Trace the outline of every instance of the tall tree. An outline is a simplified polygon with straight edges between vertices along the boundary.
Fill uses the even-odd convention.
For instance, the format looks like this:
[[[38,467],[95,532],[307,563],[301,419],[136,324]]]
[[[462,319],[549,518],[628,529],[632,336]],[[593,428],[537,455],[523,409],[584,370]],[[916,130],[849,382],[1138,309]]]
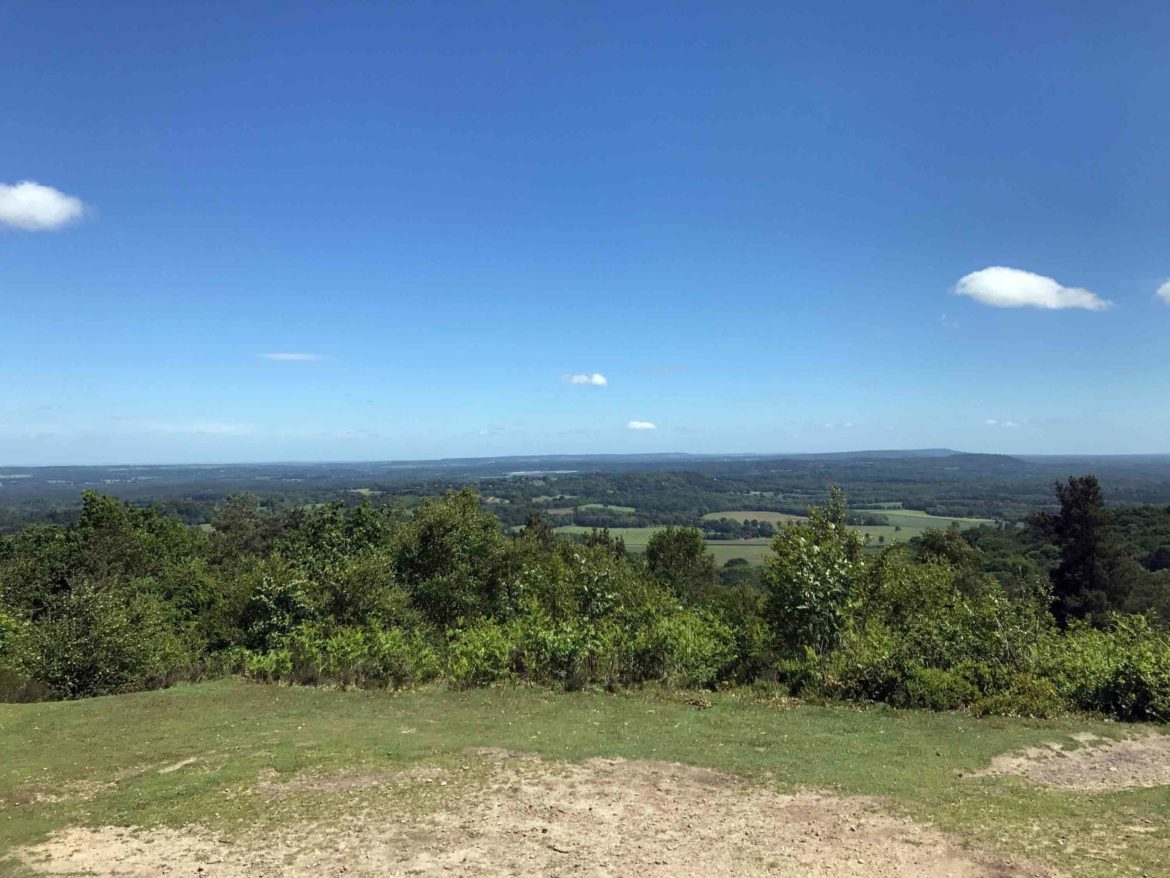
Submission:
[[[1063,627],[1072,619],[1085,618],[1100,622],[1108,611],[1120,607],[1124,602],[1129,577],[1124,576],[1124,558],[1117,528],[1105,503],[1098,479],[1090,474],[1082,477],[1070,477],[1067,483],[1056,482],[1055,489],[1061,508],[1058,514],[1038,513],[1029,518],[1029,524],[1057,546],[1060,552],[1060,560],[1050,573],[1053,592],[1052,612]]]
[[[707,550],[700,531],[694,528],[669,527],[654,533],[648,542],[646,550],[646,561],[649,572],[682,599],[694,600],[706,597],[717,582],[716,570],[713,557]]]

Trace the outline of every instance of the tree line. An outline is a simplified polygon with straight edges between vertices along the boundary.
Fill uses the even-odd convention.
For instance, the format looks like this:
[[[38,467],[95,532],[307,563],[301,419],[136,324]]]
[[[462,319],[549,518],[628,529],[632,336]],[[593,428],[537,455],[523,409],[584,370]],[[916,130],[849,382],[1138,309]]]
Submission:
[[[532,513],[521,530],[507,530],[469,488],[422,500],[414,510],[340,503],[278,511],[242,495],[223,502],[208,526],[195,528],[159,511],[87,491],[75,523],[31,525],[0,539],[0,696],[10,699],[67,698],[128,691],[224,673],[286,683],[399,687],[435,682],[469,687],[521,680],[567,688],[635,686],[651,682],[684,687],[751,685],[808,698],[881,701],[900,706],[1037,716],[1078,708],[1125,719],[1170,720],[1170,642],[1153,604],[1137,597],[1166,593],[1166,571],[1149,571],[1126,552],[1094,478],[1087,477],[1058,485],[1056,511],[1035,515],[1028,530],[1053,563],[1011,575],[989,569],[987,556],[956,529],[930,533],[910,546],[865,551],[839,489],[803,519],[778,526],[764,567],[750,576],[743,565],[718,570],[697,528],[669,527],[655,534],[640,557],[603,529],[574,540],[556,535],[548,518]]]

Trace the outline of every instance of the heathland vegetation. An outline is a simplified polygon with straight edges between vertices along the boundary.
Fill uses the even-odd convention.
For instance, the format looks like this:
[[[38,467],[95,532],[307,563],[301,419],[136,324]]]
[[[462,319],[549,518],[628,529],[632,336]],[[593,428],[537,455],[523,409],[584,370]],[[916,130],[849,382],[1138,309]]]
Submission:
[[[1170,636],[1166,632],[1170,575],[1165,566],[1166,509],[1109,511],[1094,477],[1060,483],[1052,511],[1035,514],[1024,527],[992,526],[928,531],[904,544],[867,549],[839,490],[795,520],[778,521],[762,567],[717,566],[699,529],[669,526],[650,535],[640,555],[603,528],[569,538],[557,534],[550,517],[531,512],[522,528],[504,526],[489,499],[466,488],[412,506],[333,503],[272,510],[241,494],[221,503],[206,528],[191,526],[174,516],[89,491],[74,522],[26,526],[0,540],[0,684],[7,699],[70,698],[156,687],[183,679],[230,674],[268,681],[398,688],[439,680],[461,688],[522,680],[566,689],[630,687],[653,681],[684,687],[761,686],[805,698],[886,702],[898,706],[1036,716],[1076,709],[1128,720],[1170,720]]]

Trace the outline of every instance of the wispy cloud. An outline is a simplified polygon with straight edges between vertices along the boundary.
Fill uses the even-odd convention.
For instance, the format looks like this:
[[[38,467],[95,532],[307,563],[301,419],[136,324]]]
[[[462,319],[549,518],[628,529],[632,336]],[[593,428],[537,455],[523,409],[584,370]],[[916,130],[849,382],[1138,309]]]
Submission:
[[[259,354],[261,358],[273,361],[286,362],[305,362],[318,361],[324,358],[320,354],[301,352],[270,352]]]
[[[584,385],[604,387],[608,385],[608,380],[603,374],[595,372],[591,374],[567,374],[562,376],[562,380],[568,383],[576,385]]]
[[[953,329],[958,328],[960,324],[956,321],[950,318],[947,314],[943,314],[941,318],[941,324],[944,329]]]
[[[1020,425],[1016,422],[1008,420],[987,419],[986,424],[990,426],[1010,429],[1016,428]]]
[[[1100,311],[1110,308],[1112,303],[1085,289],[1063,286],[1052,278],[1019,269],[997,266],[970,273],[959,280],[954,287],[954,294],[970,297],[986,305],[1003,308],[1031,307],[1050,310],[1077,309]]]
[[[630,430],[637,430],[641,431],[648,430],[653,430],[657,429],[657,425],[648,421],[634,420],[630,420],[625,427]]]
[[[87,212],[84,203],[78,198],[67,195],[54,188],[29,181],[23,181],[14,185],[0,184],[0,224],[28,231],[46,231],[61,228],[81,218]]]
[[[148,432],[181,435],[232,436],[250,435],[256,432],[253,426],[245,424],[208,421],[180,422],[149,421],[142,424],[142,428]]]
[[[1170,304],[1170,279],[1169,279],[1161,285],[1156,292],[1156,295],[1168,304]]]

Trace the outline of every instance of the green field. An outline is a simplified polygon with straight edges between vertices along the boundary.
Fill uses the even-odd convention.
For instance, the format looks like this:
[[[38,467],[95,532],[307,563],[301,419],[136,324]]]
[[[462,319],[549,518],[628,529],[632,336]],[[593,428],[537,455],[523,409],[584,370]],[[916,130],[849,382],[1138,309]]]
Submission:
[[[789,521],[804,520],[806,516],[770,511],[735,510],[729,511],[709,513],[703,516],[704,520],[711,520],[716,521],[725,518],[731,521],[736,521],[740,522],[752,520],[777,524]]]
[[[854,530],[868,539],[870,546],[885,545],[908,541],[930,529],[946,529],[954,521],[966,528],[992,522],[986,519],[937,517],[915,510],[861,509],[856,512],[881,514],[887,517],[891,524],[879,526],[855,526]],[[762,562],[769,552],[770,539],[750,540],[707,540],[706,544],[720,565],[734,558],[742,558],[754,564]],[[610,535],[622,537],[628,549],[635,552],[644,552],[651,535],[664,526],[641,527],[609,527]],[[756,519],[780,524],[785,521],[802,520],[799,516],[764,511],[738,510],[707,514],[704,518],[717,520],[722,517],[734,520]],[[590,533],[594,528],[573,525],[554,528],[557,533],[580,535]]]
[[[930,857],[939,837],[948,839],[947,855],[1049,863],[1070,876],[1165,875],[1170,858],[1170,797],[1165,786],[1086,792],[1031,785],[1018,776],[979,775],[997,755],[1057,744],[1075,750],[1088,732],[1107,740],[1155,731],[1078,719],[1025,721],[854,707],[820,707],[732,692],[702,694],[712,707],[697,711],[673,691],[559,693],[529,686],[455,692],[441,689],[397,693],[292,688],[227,680],[156,692],[37,705],[0,705],[0,875],[28,878],[41,873],[32,854],[18,860],[7,856],[54,838],[60,858],[91,855],[90,875],[390,874],[376,858],[418,853],[419,868],[393,874],[476,874],[477,868],[440,859],[450,850],[468,864],[495,837],[499,856],[545,858],[547,871],[494,871],[490,874],[598,874],[595,844],[608,844],[625,857],[639,853],[603,831],[638,831],[652,817],[654,834],[640,836],[664,864],[680,843],[717,844],[734,817],[747,845],[769,844],[773,865],[758,864],[752,874],[793,874],[793,859],[815,849],[824,856],[866,837],[884,845],[900,833],[906,857]],[[708,813],[722,821],[712,835],[671,822],[672,808],[688,808],[700,824]],[[623,811],[607,810],[632,786],[642,790],[648,804]],[[848,824],[822,843],[823,822],[840,812]],[[525,804],[553,789],[566,791],[539,810]],[[963,875],[1037,875],[1007,866]],[[782,793],[804,795],[790,821]],[[851,860],[821,874],[862,874]],[[681,874],[668,865],[638,874]],[[68,872],[59,861],[45,865],[55,876]],[[810,813],[821,814],[822,823],[802,828]],[[523,821],[497,828],[509,812]],[[597,757],[640,762],[582,762]],[[727,773],[701,774],[692,765]]]
[[[595,503],[578,505],[577,509],[582,510],[608,510],[612,512],[623,514],[633,514],[637,511],[635,507]]]
[[[871,544],[879,542],[879,538],[884,537],[885,544],[904,542],[920,535],[928,530],[945,530],[955,523],[964,528],[994,523],[988,519],[935,516],[919,510],[912,510],[881,508],[864,508],[853,511],[860,513],[870,513],[883,516],[889,521],[889,525],[877,526],[858,526],[854,528],[858,533],[869,537]]]
[[[718,564],[722,565],[734,558],[741,558],[753,563],[760,563],[768,552],[771,540],[765,539],[755,540],[705,540],[708,549],[714,556]],[[633,552],[644,552],[651,536],[666,526],[651,526],[647,527],[609,527],[609,533],[614,537],[620,536],[629,550]],[[579,526],[562,526],[554,529],[556,533],[581,535],[590,533],[594,528]]]
[[[855,526],[854,530],[868,539],[871,545],[891,544],[907,541],[931,529],[946,529],[955,521],[963,528],[994,523],[988,519],[943,517],[931,515],[922,511],[880,507],[853,510],[857,512],[882,515],[889,521],[889,525]],[[789,521],[801,521],[804,517],[784,513],[756,510],[734,510],[706,514],[704,518],[710,520],[725,518],[736,521],[752,520],[768,521],[776,525]],[[753,558],[747,554],[741,556],[756,561],[764,552],[757,552]]]
[[[656,532],[665,528],[665,526],[650,526],[646,527],[611,527],[607,529],[612,536],[621,536],[629,550],[639,552],[644,551],[651,536]],[[554,528],[556,533],[574,535],[590,534],[595,528],[576,525],[567,525]]]
[[[720,567],[733,559],[744,559],[753,564],[761,564],[770,551],[771,539],[756,539],[754,540],[709,540],[705,541],[707,549],[715,558]]]

